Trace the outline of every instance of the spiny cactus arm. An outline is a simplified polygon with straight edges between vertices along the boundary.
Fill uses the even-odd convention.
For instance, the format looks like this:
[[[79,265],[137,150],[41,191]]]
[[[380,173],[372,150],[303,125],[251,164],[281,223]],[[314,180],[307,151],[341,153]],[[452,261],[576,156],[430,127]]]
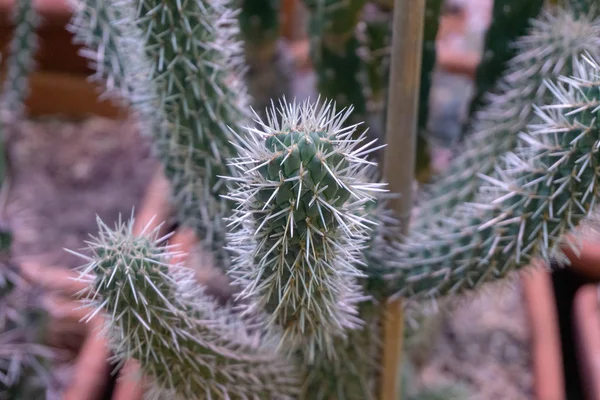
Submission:
[[[476,92],[470,106],[470,115],[480,108],[485,100],[485,94],[494,88],[496,81],[504,74],[508,62],[515,56],[518,49],[513,46],[515,40],[525,35],[530,25],[530,20],[537,17],[543,9],[544,0],[523,1],[519,0],[494,1],[491,23],[487,31],[483,51],[483,58],[477,69],[475,81]]]
[[[131,92],[128,88],[133,84],[129,80],[130,76],[127,69],[133,67],[128,62],[127,55],[122,50],[124,34],[122,30],[123,25],[116,24],[121,17],[120,10],[126,13],[123,6],[116,8],[114,0],[105,1],[99,0],[69,0],[72,11],[72,17],[67,29],[74,34],[72,43],[84,46],[79,55],[86,58],[94,72],[91,78],[93,82],[100,84],[105,88],[105,96],[109,97],[114,101],[124,101],[127,105],[131,100]]]
[[[274,352],[269,339],[258,332],[250,332],[247,325],[230,308],[217,306],[216,300],[206,295],[195,279],[194,271],[179,264],[171,264],[172,256],[179,255],[173,247],[159,244],[165,239],[158,237],[158,228],[137,236],[132,233],[133,219],[128,223],[119,222],[113,231],[98,219],[99,235],[88,243],[89,256],[81,255],[90,262],[80,268],[80,279],[89,284],[92,289],[85,302],[94,308],[90,316],[101,312],[105,314],[105,333],[117,361],[122,363],[129,359],[137,360],[150,385],[150,398],[197,399],[227,398],[238,399],[293,399],[298,389],[295,367]]]
[[[333,337],[344,335],[345,330],[361,326],[357,314],[357,304],[364,296],[356,278],[364,276],[356,266],[362,262],[361,255],[372,225],[366,214],[365,205],[373,199],[372,193],[385,190],[383,184],[370,183],[365,177],[370,163],[363,158],[376,148],[364,143],[364,134],[358,139],[352,139],[356,126],[342,127],[352,110],[336,112],[333,102],[313,103],[306,101],[301,105],[282,102],[279,108],[272,107],[266,122],[256,118],[257,128],[248,128],[245,136],[239,135],[239,157],[231,161],[239,171],[238,177],[229,178],[235,183],[228,197],[236,202],[237,208],[231,220],[230,246],[237,254],[230,274],[243,289],[241,295],[251,301],[248,309],[265,309],[270,316],[268,328],[282,327],[284,332],[279,346],[294,351],[304,347],[310,360],[315,352],[322,352],[334,358]]]
[[[540,124],[530,126],[530,132],[520,134],[518,147],[502,159],[502,167],[497,167],[493,175],[481,177],[490,185],[482,184],[474,205],[463,208],[460,212],[462,219],[455,219],[452,226],[449,221],[441,230],[422,237],[414,236],[404,243],[397,246],[394,278],[395,294],[407,297],[423,297],[453,294],[474,288],[486,282],[504,277],[510,272],[530,265],[537,256],[546,262],[555,257],[568,262],[561,250],[563,236],[591,215],[600,197],[600,174],[598,148],[600,141],[600,126],[598,122],[598,108],[600,104],[600,66],[589,59],[576,63],[575,78],[560,78],[561,84],[547,84],[555,100],[537,109]]]
[[[198,236],[215,255],[217,265],[227,269],[230,256],[224,250],[225,227],[221,219],[230,213],[231,204],[219,197],[227,191],[218,175],[231,175],[234,171],[226,165],[225,160],[234,155],[233,139],[228,127],[237,127],[249,118],[247,90],[243,78],[243,48],[237,38],[239,29],[238,15],[230,9],[230,2],[226,0],[206,1],[169,2],[158,0],[132,0],[139,11],[138,20],[146,38],[146,52],[153,65],[152,81],[157,89],[159,100],[159,109],[163,110],[168,124],[166,137],[162,140],[164,148],[159,155],[172,186],[177,217],[182,224],[194,228]]]
[[[600,57],[600,19],[581,16],[577,17],[567,10],[557,10],[552,12],[545,12],[533,22],[529,33],[517,41],[518,55],[509,62],[508,70],[497,85],[497,89],[488,95],[488,105],[477,114],[469,140],[464,143],[465,148],[452,162],[448,169],[430,185],[425,190],[425,200],[419,205],[417,214],[412,226],[413,231],[425,231],[430,228],[437,229],[436,225],[439,221],[452,216],[459,204],[473,200],[478,188],[477,174],[490,175],[500,156],[513,150],[517,143],[517,134],[536,118],[533,107],[536,103],[543,104],[550,98],[547,89],[543,83],[545,79],[552,79],[561,74],[570,74],[573,70],[573,64],[580,55],[588,53],[595,58]]]

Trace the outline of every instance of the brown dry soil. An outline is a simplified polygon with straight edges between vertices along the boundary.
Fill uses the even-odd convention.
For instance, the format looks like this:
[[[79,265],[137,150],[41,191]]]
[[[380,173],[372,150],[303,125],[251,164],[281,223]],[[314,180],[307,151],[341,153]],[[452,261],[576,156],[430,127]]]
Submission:
[[[122,214],[126,219],[139,204],[156,165],[151,156],[148,144],[140,138],[131,124],[95,118],[78,122],[70,122],[53,119],[30,121],[22,124],[9,145],[13,168],[13,187],[9,204],[10,223],[14,232],[14,256],[18,259],[33,257],[47,265],[62,267],[75,267],[82,261],[62,249],[80,249],[88,235],[96,232],[96,214],[110,224]],[[487,400],[500,399],[530,399],[532,382],[529,355],[529,337],[518,283],[512,290],[490,289],[473,301],[465,302],[456,308],[453,313],[443,317],[440,331],[436,333],[431,355],[420,376],[428,383],[461,380],[474,389],[475,397]]]

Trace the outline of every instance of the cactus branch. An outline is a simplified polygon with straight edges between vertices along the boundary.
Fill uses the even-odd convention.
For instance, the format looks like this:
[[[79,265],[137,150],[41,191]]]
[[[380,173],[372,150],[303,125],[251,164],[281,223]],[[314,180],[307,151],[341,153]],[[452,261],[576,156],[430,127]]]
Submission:
[[[538,121],[518,136],[519,143],[515,150],[504,155],[491,175],[480,174],[481,181],[475,202],[460,208],[455,219],[442,225],[439,231],[410,237],[405,243],[397,245],[396,261],[391,263],[397,270],[392,274],[397,295],[420,298],[459,293],[476,287],[486,282],[504,277],[511,272],[529,265],[537,256],[545,261],[555,258],[568,263],[561,249],[563,236],[591,215],[600,197],[600,173],[598,151],[600,136],[597,113],[600,102],[600,66],[590,58],[575,61],[573,78],[560,77],[557,82],[547,81],[546,85],[554,100],[535,108]],[[574,241],[571,246],[578,247]]]
[[[133,358],[140,363],[142,371],[151,382],[148,389],[151,398],[197,399],[227,398],[244,399],[293,399],[298,386],[294,366],[277,356],[270,344],[271,338],[254,331],[228,307],[219,306],[215,300],[207,295],[195,279],[194,271],[177,263],[171,264],[172,257],[180,254],[173,247],[159,244],[165,239],[158,237],[158,227],[137,237],[132,233],[133,219],[128,223],[118,222],[114,230],[109,228],[99,219],[99,235],[87,243],[91,256],[80,255],[89,262],[80,268],[80,280],[89,284],[92,289],[84,302],[93,308],[90,317],[100,312],[105,313],[105,333],[118,364]]]
[[[370,163],[363,158],[377,149],[364,142],[364,133],[357,139],[352,138],[357,126],[343,127],[352,109],[337,112],[333,102],[313,103],[306,101],[301,105],[282,102],[280,108],[271,108],[267,122],[257,118],[257,128],[248,128],[244,136],[239,135],[239,157],[231,162],[239,171],[239,178],[231,178],[237,185],[228,195],[238,206],[231,223],[234,232],[230,235],[231,250],[238,253],[231,274],[243,289],[241,295],[255,301],[249,309],[266,309],[270,317],[269,326],[284,328],[281,347],[294,351],[306,347],[309,360],[315,352],[322,351],[334,358],[333,338],[344,335],[345,330],[355,328],[361,324],[357,316],[357,304],[364,296],[356,280],[363,275],[356,266],[361,263],[361,253],[372,227],[364,206],[373,199],[371,193],[385,190],[383,184],[371,183],[365,178]]]

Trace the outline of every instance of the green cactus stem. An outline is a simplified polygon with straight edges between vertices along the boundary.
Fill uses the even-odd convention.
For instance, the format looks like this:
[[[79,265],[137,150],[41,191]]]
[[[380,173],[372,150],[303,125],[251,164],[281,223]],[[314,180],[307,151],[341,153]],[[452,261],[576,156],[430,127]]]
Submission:
[[[303,385],[300,399],[305,400],[376,400],[378,375],[380,369],[382,345],[381,336],[381,310],[375,302],[368,301],[360,304],[359,309],[359,316],[364,322],[364,326],[349,331],[347,337],[338,337],[334,339],[334,349],[336,357],[333,361],[323,353],[318,353],[317,357],[311,362],[305,359],[303,364],[307,371]]]
[[[87,243],[91,256],[80,255],[89,261],[80,268],[80,280],[89,284],[91,293],[84,303],[93,307],[90,317],[100,312],[106,315],[105,333],[118,364],[133,359],[138,361],[145,376],[149,382],[148,392],[150,398],[195,399],[294,399],[299,386],[294,366],[276,354],[271,344],[274,340],[248,324],[228,307],[218,305],[215,299],[206,295],[196,280],[194,270],[171,262],[171,257],[179,253],[172,246],[159,244],[165,239],[158,237],[158,228],[137,236],[132,233],[133,219],[128,223],[118,222],[113,230],[98,219],[99,235]]]
[[[170,2],[158,0],[134,0],[139,13],[136,19],[144,32],[146,52],[153,65],[152,82],[157,89],[159,106],[166,118],[167,126],[165,137],[155,140],[163,144],[159,156],[172,186],[177,218],[183,225],[193,227],[206,246],[215,254],[216,264],[224,269],[229,265],[229,255],[224,251],[226,229],[221,220],[230,213],[231,205],[220,196],[226,193],[226,187],[218,175],[230,175],[234,172],[224,161],[235,155],[230,127],[235,128],[249,118],[249,100],[243,77],[243,48],[238,40],[239,28],[238,17],[227,0]]]
[[[381,306],[385,300],[383,296],[385,287],[384,270],[381,259],[385,259],[384,253],[389,250],[389,241],[399,236],[399,222],[387,205],[387,199],[391,194],[378,194],[376,201],[371,201],[367,206],[368,217],[372,220],[374,227],[363,253],[364,263],[357,265],[367,277],[359,280],[362,288],[370,297],[359,304],[359,317],[364,323],[361,327],[347,331],[347,337],[335,337],[334,342],[334,350],[336,357],[332,360],[325,352],[317,353],[315,359],[311,361],[300,351],[300,359],[306,370],[301,399],[330,400],[376,400],[381,369],[382,342],[382,317]],[[373,168],[375,173],[369,177],[371,181],[377,181],[379,175],[377,168]]]
[[[364,143],[365,135],[352,139],[356,126],[343,127],[352,109],[336,112],[333,102],[313,103],[306,101],[302,105],[282,103],[280,107],[270,109],[267,122],[257,119],[257,128],[249,128],[244,136],[239,136],[239,157],[231,162],[239,171],[239,177],[230,178],[236,185],[228,195],[238,206],[231,220],[232,231],[229,242],[232,251],[238,252],[230,274],[243,289],[240,296],[251,300],[248,310],[265,309],[270,316],[268,323],[270,330],[280,326],[284,332],[279,346],[292,352],[304,347],[309,360],[319,351],[334,358],[334,337],[343,336],[346,330],[360,326],[361,322],[357,315],[357,305],[364,297],[356,279],[365,275],[356,267],[362,263],[361,253],[373,225],[366,215],[366,204],[374,199],[369,192],[383,191],[384,184],[370,183],[366,176],[370,163],[363,158],[376,148]]]
[[[600,56],[600,18],[577,17],[567,10],[556,10],[552,12],[545,12],[533,22],[528,34],[517,41],[518,55],[508,63],[508,70],[498,83],[496,91],[488,94],[488,105],[476,115],[473,125],[473,132],[465,143],[465,148],[452,162],[447,170],[426,189],[426,200],[421,204],[412,226],[413,231],[422,231],[429,227],[436,229],[435,224],[439,221],[452,216],[457,206],[474,198],[479,184],[476,174],[491,174],[500,156],[515,149],[518,133],[535,119],[534,104],[543,104],[552,97],[543,83],[544,79],[556,78],[560,74],[570,74],[573,68],[574,63],[581,54],[589,53],[594,57]]]
[[[600,174],[598,149],[600,145],[600,126],[598,122],[598,108],[600,101],[600,68],[596,62],[586,59],[574,63],[574,78],[560,78],[558,83],[547,82],[548,89],[554,100],[541,104],[537,110],[538,123],[519,135],[518,147],[501,158],[494,172],[487,176],[481,174],[482,182],[474,202],[459,209],[455,218],[441,225],[438,230],[419,235],[411,235],[405,243],[396,244],[396,254],[390,264],[396,271],[390,275],[397,295],[418,299],[458,293],[475,288],[486,282],[504,277],[511,272],[529,265],[536,257],[547,262],[552,258],[569,263],[561,250],[563,235],[591,216],[600,196]]]

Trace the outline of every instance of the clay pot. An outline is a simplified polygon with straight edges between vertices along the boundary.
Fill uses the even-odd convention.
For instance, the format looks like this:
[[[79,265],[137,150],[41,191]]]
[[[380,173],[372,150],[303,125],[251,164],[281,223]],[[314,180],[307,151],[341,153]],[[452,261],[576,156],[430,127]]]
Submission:
[[[522,276],[524,294],[531,329],[534,384],[535,398],[539,400],[565,400],[565,388],[559,325],[557,312],[550,272],[545,268],[540,266],[532,271],[526,271]]]
[[[600,318],[599,293],[597,284],[588,284],[581,287],[578,291],[575,297],[573,306],[574,322],[574,330],[576,341],[576,351],[579,363],[578,363],[586,400],[595,400],[600,399]]]

